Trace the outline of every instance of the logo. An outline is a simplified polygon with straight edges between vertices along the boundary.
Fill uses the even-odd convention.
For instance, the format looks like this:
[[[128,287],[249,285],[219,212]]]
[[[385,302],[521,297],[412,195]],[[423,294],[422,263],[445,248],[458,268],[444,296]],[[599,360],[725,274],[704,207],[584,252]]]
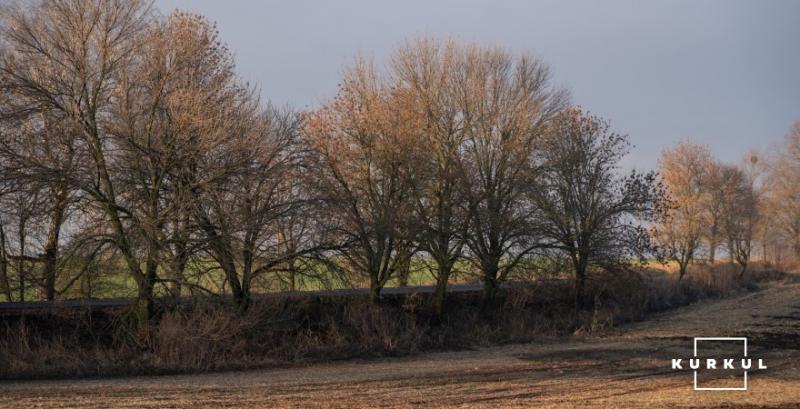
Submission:
[[[755,359],[748,357],[748,341],[746,337],[695,337],[693,343],[693,357],[688,359],[672,359],[672,370],[693,370],[694,390],[712,391],[716,390],[735,391],[746,391],[748,387],[748,371],[763,370],[768,369],[763,359]],[[702,386],[710,383],[709,379],[714,380],[724,379],[725,386]],[[730,378],[735,378],[735,384],[728,385]]]

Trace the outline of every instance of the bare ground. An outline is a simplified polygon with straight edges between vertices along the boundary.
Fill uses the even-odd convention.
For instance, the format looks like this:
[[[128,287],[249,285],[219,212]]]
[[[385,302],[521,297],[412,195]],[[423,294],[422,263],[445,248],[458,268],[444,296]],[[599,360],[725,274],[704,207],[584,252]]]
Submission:
[[[85,380],[39,381],[0,383],[0,407],[89,407],[94,408],[117,407],[349,407],[626,407],[649,408],[700,407],[752,408],[757,407],[800,407],[800,284],[772,284],[761,291],[729,299],[700,303],[613,331],[601,337],[574,337],[567,339],[544,339],[534,343],[455,352],[433,353],[403,358],[340,362],[282,369],[192,375]],[[692,356],[692,336],[747,336],[750,343],[748,356],[765,359],[769,369],[750,373],[749,391],[693,391],[691,371],[673,371],[670,366],[672,358],[687,358]],[[703,386],[730,386],[738,380],[722,377],[718,379],[708,378]]]

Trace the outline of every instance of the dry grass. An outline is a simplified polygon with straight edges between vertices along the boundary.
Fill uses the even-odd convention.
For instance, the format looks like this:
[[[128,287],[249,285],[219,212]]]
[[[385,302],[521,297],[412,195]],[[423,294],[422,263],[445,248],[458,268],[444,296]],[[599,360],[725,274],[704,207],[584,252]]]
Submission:
[[[800,347],[796,335],[800,312],[800,283],[773,283],[760,291],[723,299],[702,302],[603,333],[598,337],[537,338],[535,342],[466,350],[420,354],[400,358],[342,361],[275,369],[170,376],[0,383],[0,407],[174,408],[209,407],[296,407],[313,408],[436,407],[459,408],[487,407],[620,408],[772,408],[797,407],[800,400]],[[748,392],[696,392],[692,390],[692,373],[670,370],[670,359],[692,354],[691,336],[718,336],[735,334],[748,336],[754,357],[765,358],[770,369],[751,373]],[[727,378],[708,382],[731,382]]]
[[[756,269],[743,280],[738,280],[736,270],[731,268],[696,266],[680,284],[670,274],[656,269],[594,274],[589,287],[595,309],[575,317],[570,286],[533,285],[509,289],[495,309],[482,310],[478,294],[453,294],[447,299],[446,313],[441,319],[432,315],[426,298],[420,295],[387,298],[382,306],[376,306],[362,299],[339,297],[309,297],[258,302],[244,315],[239,315],[227,306],[201,299],[195,305],[167,310],[160,315],[149,338],[142,340],[131,335],[126,326],[123,311],[101,311],[4,317],[0,339],[0,376],[4,379],[73,376],[96,376],[188,372],[271,367],[300,362],[314,362],[359,357],[397,356],[432,350],[455,349],[530,341],[536,338],[601,332],[625,322],[639,320],[651,314],[709,298],[732,295],[755,289],[759,281],[786,279],[786,275],[766,269]]]

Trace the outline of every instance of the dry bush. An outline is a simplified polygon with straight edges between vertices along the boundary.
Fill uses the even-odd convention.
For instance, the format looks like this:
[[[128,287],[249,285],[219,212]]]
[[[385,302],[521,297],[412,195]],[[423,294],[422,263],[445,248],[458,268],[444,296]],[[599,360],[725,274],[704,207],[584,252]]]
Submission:
[[[589,291],[594,306],[591,312],[591,318],[579,316],[576,324],[582,332],[591,332],[630,321],[640,320],[653,313],[664,311],[707,299],[733,295],[739,293],[758,289],[758,284],[762,282],[795,280],[795,276],[772,268],[768,265],[760,264],[752,264],[745,275],[741,278],[739,266],[732,264],[693,264],[682,280],[678,280],[678,271],[667,268],[656,268],[618,269],[611,271],[595,271],[590,278]]]
[[[341,329],[348,332],[347,340],[354,343],[361,352],[368,354],[394,354],[401,351],[408,352],[417,352],[421,337],[425,330],[417,322],[414,315],[395,307],[383,307],[369,303],[353,303],[346,306],[341,322]]]
[[[587,301],[593,308],[576,316],[573,308],[574,290],[569,282],[548,281],[520,284],[501,292],[496,308],[485,310],[479,293],[452,293],[447,297],[443,316],[436,315],[430,295],[385,296],[380,306],[362,298],[338,296],[299,297],[255,300],[245,315],[236,314],[235,306],[217,302],[201,302],[169,308],[159,316],[149,339],[143,343],[128,335],[124,311],[50,313],[4,318],[0,334],[0,378],[16,378],[184,372],[250,368],[349,358],[410,354],[426,351],[533,341],[539,338],[594,334],[628,321],[643,319],[649,314],[707,299],[754,290],[764,281],[795,280],[795,276],[757,265],[740,281],[738,268],[719,264],[714,266],[695,265],[680,282],[676,273],[653,268],[594,271],[588,281]]]
[[[177,310],[165,313],[158,322],[157,333],[153,340],[152,354],[144,355],[146,365],[184,371],[210,370],[237,365],[248,359],[248,341],[246,334],[258,325],[260,317],[258,313],[251,310],[245,316],[239,316],[232,309],[205,307],[193,309],[189,311]]]
[[[82,311],[73,313],[56,311],[48,315],[41,315],[14,317],[5,317],[0,325],[0,379],[19,378],[110,375],[126,373],[140,373],[129,360],[137,354],[134,347],[116,336],[113,324],[112,314],[93,314]]]

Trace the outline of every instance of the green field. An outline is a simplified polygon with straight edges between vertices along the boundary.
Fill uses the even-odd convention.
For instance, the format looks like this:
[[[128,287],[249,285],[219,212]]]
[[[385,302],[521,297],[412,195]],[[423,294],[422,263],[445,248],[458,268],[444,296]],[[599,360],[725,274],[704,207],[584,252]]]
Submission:
[[[74,299],[135,298],[137,293],[135,282],[122,263],[107,264],[87,271],[82,266],[68,266],[62,269],[57,279],[58,299]],[[368,287],[368,281],[365,277],[336,273],[321,262],[305,260],[306,271],[294,277],[294,291],[313,291]],[[184,274],[181,295],[212,294],[228,294],[229,289],[222,271],[210,260],[195,260],[188,265]],[[562,276],[567,267],[548,259],[532,259],[520,263],[512,277],[518,279],[553,278]],[[429,258],[417,257],[412,261],[405,286],[430,286],[435,284],[435,264]],[[267,293],[293,290],[289,274],[283,271],[259,276],[253,280],[252,289],[253,293]],[[463,260],[456,263],[449,282],[460,283],[480,280],[480,273],[472,263]],[[26,280],[25,301],[43,300],[44,296],[40,271],[33,269]],[[10,301],[19,301],[17,272],[11,265],[8,274],[12,297]],[[156,286],[156,294],[163,297],[170,294],[166,282]],[[387,283],[387,287],[401,286],[401,277],[394,277]],[[0,301],[9,301],[3,290]],[[167,278],[167,272],[162,270],[158,277]]]

